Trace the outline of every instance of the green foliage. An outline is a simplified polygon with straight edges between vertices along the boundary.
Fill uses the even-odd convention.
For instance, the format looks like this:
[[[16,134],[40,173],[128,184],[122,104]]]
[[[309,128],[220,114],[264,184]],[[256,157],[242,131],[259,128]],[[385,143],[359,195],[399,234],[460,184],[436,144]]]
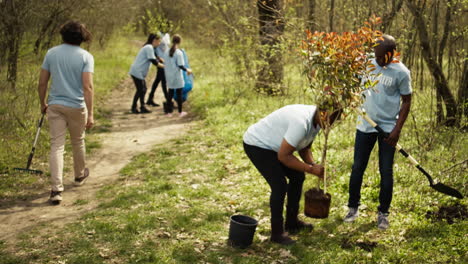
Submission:
[[[373,53],[376,40],[383,34],[379,31],[375,30],[375,26],[382,21],[380,18],[372,17],[366,24],[355,32],[345,32],[340,34],[333,32],[329,33],[321,32],[313,32],[307,31],[306,39],[302,44],[302,53],[304,60],[306,75],[310,83],[310,88],[313,92],[313,96],[317,100],[316,104],[320,109],[327,110],[331,112],[340,109],[346,109],[358,107],[361,101],[361,92],[365,89],[372,87],[377,83],[371,73],[373,69],[371,64],[369,55]],[[361,83],[361,79],[367,80],[364,86]]]

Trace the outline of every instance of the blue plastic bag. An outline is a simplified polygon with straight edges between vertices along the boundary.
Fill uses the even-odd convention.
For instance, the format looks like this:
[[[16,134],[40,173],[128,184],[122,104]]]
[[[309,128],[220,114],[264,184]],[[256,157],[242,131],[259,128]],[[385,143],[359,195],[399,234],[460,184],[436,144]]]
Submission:
[[[182,90],[182,101],[186,101],[188,97],[188,93],[192,90],[193,86],[193,80],[194,82],[193,74],[189,75],[188,75],[186,71],[184,71],[182,72],[185,84]],[[181,51],[182,51],[185,64],[185,68],[189,69],[190,67],[187,55],[185,51],[186,50],[181,49]],[[174,99],[177,100],[177,94],[174,94]]]

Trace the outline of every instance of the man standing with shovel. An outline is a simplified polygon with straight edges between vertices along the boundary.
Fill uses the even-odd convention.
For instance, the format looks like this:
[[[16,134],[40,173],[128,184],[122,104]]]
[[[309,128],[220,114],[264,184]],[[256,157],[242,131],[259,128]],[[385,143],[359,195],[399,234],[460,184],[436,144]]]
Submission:
[[[354,159],[349,188],[348,214],[344,218],[344,222],[352,222],[359,216],[358,208],[360,204],[360,193],[364,172],[367,166],[372,149],[377,141],[379,146],[379,167],[381,176],[377,224],[379,229],[386,230],[389,226],[388,216],[393,192],[393,167],[395,147],[399,139],[400,133],[410,111],[412,90],[410,72],[402,62],[393,62],[393,57],[396,50],[396,43],[394,37],[384,34],[375,49],[375,58],[372,62],[375,67],[373,71],[379,83],[374,87],[363,92],[365,99],[363,107],[367,114],[389,135],[385,138],[381,136],[373,126],[372,126],[359,115],[355,142]],[[402,102],[400,108],[400,98]]]
[[[80,47],[81,43],[91,40],[91,34],[81,22],[71,21],[63,25],[60,31],[64,43],[49,50],[44,59],[40,75],[38,89],[42,113],[47,112],[50,128],[51,148],[50,157],[51,189],[50,201],[55,204],[59,204],[62,200],[63,184],[63,157],[66,132],[68,128],[72,145],[75,183],[77,185],[83,184],[89,175],[89,171],[85,166],[85,146],[84,141],[85,129],[89,129],[94,125],[93,110],[93,82],[94,62],[93,56],[88,52]],[[46,97],[48,83],[52,76],[51,86],[47,102]]]

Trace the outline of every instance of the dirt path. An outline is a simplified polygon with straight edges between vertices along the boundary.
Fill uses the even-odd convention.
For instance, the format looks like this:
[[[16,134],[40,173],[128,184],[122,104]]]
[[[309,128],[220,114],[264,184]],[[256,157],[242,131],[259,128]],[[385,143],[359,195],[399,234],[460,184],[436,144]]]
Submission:
[[[190,116],[180,118],[176,115],[169,117],[163,114],[161,107],[155,107],[153,113],[136,115],[129,113],[130,106],[134,91],[133,83],[129,79],[122,82],[113,92],[111,98],[107,101],[110,103],[106,108],[112,109],[112,127],[110,132],[98,134],[102,147],[88,158],[87,165],[90,170],[90,177],[84,185],[79,187],[74,187],[70,175],[64,175],[65,190],[63,194],[63,202],[58,206],[54,206],[48,203],[49,192],[43,193],[38,199],[17,203],[8,207],[0,208],[0,239],[9,242],[14,242],[19,234],[29,230],[43,223],[50,223],[45,227],[46,231],[72,221],[87,212],[94,210],[100,202],[95,199],[97,191],[102,187],[116,180],[121,169],[136,155],[148,151],[156,144],[163,143],[186,132],[192,124]],[[162,102],[162,93],[159,87],[156,94],[156,102]],[[87,202],[84,206],[75,204],[76,200],[83,200]]]

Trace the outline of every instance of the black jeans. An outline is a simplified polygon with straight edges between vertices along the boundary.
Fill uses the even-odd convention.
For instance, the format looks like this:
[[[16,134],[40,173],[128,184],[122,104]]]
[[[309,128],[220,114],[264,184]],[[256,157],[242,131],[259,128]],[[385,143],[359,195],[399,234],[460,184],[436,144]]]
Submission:
[[[183,102],[182,97],[182,89],[184,88],[178,88],[176,89],[169,89],[169,96],[170,100],[168,102],[170,101],[171,102],[174,97],[174,94],[177,93],[177,98],[178,112],[181,113],[182,111],[182,106]],[[170,107],[172,107],[172,105],[170,102]]]
[[[287,193],[287,207],[294,210],[298,209],[302,193],[302,189],[305,178],[304,172],[297,171],[287,167],[280,162],[277,157],[277,152],[249,145],[244,142],[244,151],[257,169],[265,179],[271,188],[270,201],[271,219],[279,219],[283,217],[283,209],[285,197]],[[286,178],[290,179],[288,184]]]
[[[379,200],[380,204],[378,210],[383,213],[388,213],[392,199],[393,187],[393,167],[395,148],[386,143],[383,138],[376,133],[365,133],[357,130],[356,135],[354,151],[354,162],[350,179],[349,190],[349,197],[348,206],[356,208],[360,203],[360,193],[363,179],[363,175],[368,163],[370,155],[375,144],[378,140],[379,150],[379,166],[381,179],[380,186]]]
[[[151,91],[148,98],[147,102],[151,102],[153,101],[155,92],[160,82],[161,82],[162,88],[164,95],[165,98],[167,102],[170,100],[168,96],[167,86],[165,76],[164,69],[162,68],[158,68],[157,70],[157,74],[154,82],[153,82]]]
[[[134,96],[132,105],[132,109],[136,109],[138,100],[140,100],[140,107],[143,108],[145,104],[144,102],[144,98],[147,90],[145,80],[140,79],[133,76],[131,76],[133,80],[136,87],[136,92]]]

